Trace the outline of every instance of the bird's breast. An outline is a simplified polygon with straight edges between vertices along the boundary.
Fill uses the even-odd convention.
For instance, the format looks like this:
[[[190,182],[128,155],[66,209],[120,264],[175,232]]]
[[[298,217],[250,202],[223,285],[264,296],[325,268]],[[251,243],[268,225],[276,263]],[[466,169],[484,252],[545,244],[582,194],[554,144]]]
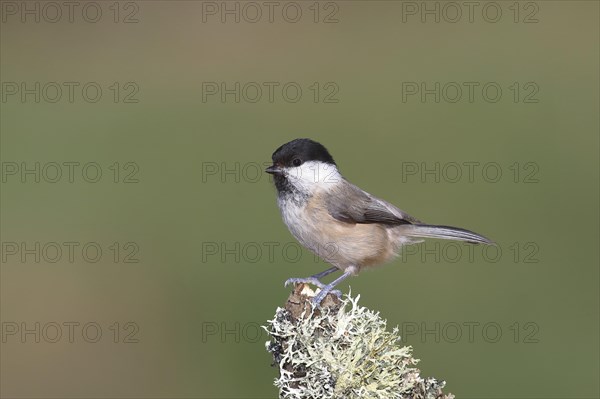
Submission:
[[[395,251],[386,228],[376,224],[358,224],[342,222],[331,216],[324,205],[322,195],[317,194],[311,196],[304,201],[299,202],[279,198],[279,206],[284,222],[290,231],[299,242],[327,262],[343,270],[351,266],[365,267],[374,266],[391,260],[395,255]]]

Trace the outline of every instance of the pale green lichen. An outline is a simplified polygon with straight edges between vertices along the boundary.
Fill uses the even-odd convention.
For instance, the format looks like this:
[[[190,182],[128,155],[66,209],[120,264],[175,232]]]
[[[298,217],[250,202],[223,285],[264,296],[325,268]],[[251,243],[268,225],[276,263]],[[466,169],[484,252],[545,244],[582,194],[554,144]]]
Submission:
[[[280,392],[279,397],[287,399],[332,398],[390,399],[394,398],[435,399],[450,399],[454,396],[441,394],[445,383],[434,378],[422,378],[414,365],[419,361],[411,356],[411,346],[401,346],[398,328],[387,331],[386,321],[378,313],[358,305],[359,296],[352,298],[350,295],[336,305],[315,310],[312,305],[305,305],[295,318],[288,309],[278,308],[274,317],[265,328],[272,338],[266,345],[279,369],[279,377],[274,381]],[[310,304],[309,297],[304,296],[306,302]]]

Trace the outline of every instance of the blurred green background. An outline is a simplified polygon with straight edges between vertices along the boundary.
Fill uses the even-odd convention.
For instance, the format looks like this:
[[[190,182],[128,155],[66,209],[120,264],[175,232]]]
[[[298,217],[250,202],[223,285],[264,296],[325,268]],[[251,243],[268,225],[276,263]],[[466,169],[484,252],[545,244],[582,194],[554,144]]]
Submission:
[[[465,253],[454,263],[448,254],[409,256],[342,284],[342,291],[361,295],[361,302],[406,331],[406,343],[413,346],[423,374],[447,380],[447,391],[466,398],[595,398],[599,396],[599,249],[598,1],[497,2],[482,15],[486,2],[477,3],[471,23],[464,5],[461,18],[439,4],[440,22],[422,11],[436,8],[435,2],[352,1],[279,3],[270,22],[266,5],[259,21],[246,3],[177,1],[97,2],[84,15],[76,8],[70,23],[65,7],[61,19],[41,2],[1,2],[1,152],[3,176],[1,197],[1,396],[8,398],[163,398],[276,398],[275,372],[264,346],[266,335],[258,330],[287,299],[284,279],[310,275],[328,267],[304,250],[297,256],[295,242],[280,219],[271,182],[265,174],[256,177],[256,165],[269,161],[274,148],[295,137],[310,137],[327,145],[347,179],[425,221],[466,227],[495,239],[503,252],[497,261],[486,260],[477,246],[472,260]],[[455,161],[499,165],[503,175],[495,182],[486,182],[479,167],[470,183],[464,170],[458,183],[447,177],[406,175],[407,166],[443,167]],[[440,84],[440,100],[405,93],[412,83]],[[240,81],[240,99],[206,92],[224,81],[231,90]],[[466,89],[455,103],[451,83],[478,82],[471,102]],[[79,162],[69,183],[67,166],[55,184],[53,163]],[[503,90],[497,103],[483,97],[481,88],[491,81]],[[94,179],[96,165],[103,173],[98,183],[83,180],[82,165],[92,162],[86,178]],[[39,162],[40,183],[21,171]],[[227,13],[222,23],[221,10],[240,8],[240,23]],[[78,243],[70,262],[64,242]],[[64,82],[77,82],[72,103]],[[21,335],[23,328],[34,329],[39,322],[39,344],[34,333]],[[40,22],[23,11],[22,7],[40,11]],[[90,102],[95,86],[103,90],[98,102]],[[272,102],[264,82],[276,82]],[[289,100],[298,85],[303,93],[296,103]],[[79,323],[70,342],[67,322]],[[261,100],[254,102],[256,84],[264,89]],[[285,20],[294,18],[297,5],[303,13],[296,24]],[[54,103],[56,84],[63,88],[62,97]],[[22,82],[35,93],[22,95]],[[52,242],[64,249],[58,259]],[[95,246],[103,255],[93,263]],[[97,326],[103,334],[92,344]],[[285,99],[282,86],[292,86]]]

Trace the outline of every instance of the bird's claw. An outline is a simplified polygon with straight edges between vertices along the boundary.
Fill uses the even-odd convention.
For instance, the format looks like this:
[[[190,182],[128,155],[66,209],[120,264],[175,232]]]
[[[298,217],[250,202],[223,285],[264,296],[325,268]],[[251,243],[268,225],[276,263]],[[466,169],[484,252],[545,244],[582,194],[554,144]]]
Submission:
[[[305,278],[291,278],[285,281],[284,286],[288,287],[287,286],[291,284],[311,284],[321,289],[320,290],[317,295],[313,297],[312,301],[314,305],[319,305],[327,295],[327,294],[331,293],[335,295],[341,299],[343,293],[339,290],[334,290],[332,285],[327,285],[318,280],[318,278],[314,277],[307,277]]]
[[[298,283],[312,284],[322,289],[326,286],[325,285],[317,279],[313,277],[308,277],[306,278],[291,278],[285,281],[284,286],[286,287],[291,284],[300,284]]]
[[[342,293],[340,290],[327,290],[326,287],[324,289],[320,289],[322,290],[312,299],[313,305],[320,305],[320,304],[327,295],[327,294],[331,293],[335,295],[340,299],[341,299]]]

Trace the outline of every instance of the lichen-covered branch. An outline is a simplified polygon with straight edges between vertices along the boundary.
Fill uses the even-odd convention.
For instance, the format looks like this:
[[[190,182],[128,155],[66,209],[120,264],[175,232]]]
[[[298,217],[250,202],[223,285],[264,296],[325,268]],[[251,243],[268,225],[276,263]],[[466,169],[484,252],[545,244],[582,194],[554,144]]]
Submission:
[[[267,344],[267,350],[273,355],[274,363],[279,369],[279,377],[274,381],[279,390],[279,397],[287,399],[371,399],[413,398],[418,399],[453,399],[454,395],[441,393],[446,382],[430,378],[422,378],[418,369],[413,366],[419,361],[411,356],[412,347],[399,345],[400,339],[397,327],[391,331],[386,330],[386,321],[373,311],[358,305],[358,299],[350,296],[342,300],[331,294],[326,297],[320,308],[314,308],[310,300],[315,293],[305,284],[300,284],[295,287],[284,308],[278,308],[274,318],[265,329],[272,338]]]

